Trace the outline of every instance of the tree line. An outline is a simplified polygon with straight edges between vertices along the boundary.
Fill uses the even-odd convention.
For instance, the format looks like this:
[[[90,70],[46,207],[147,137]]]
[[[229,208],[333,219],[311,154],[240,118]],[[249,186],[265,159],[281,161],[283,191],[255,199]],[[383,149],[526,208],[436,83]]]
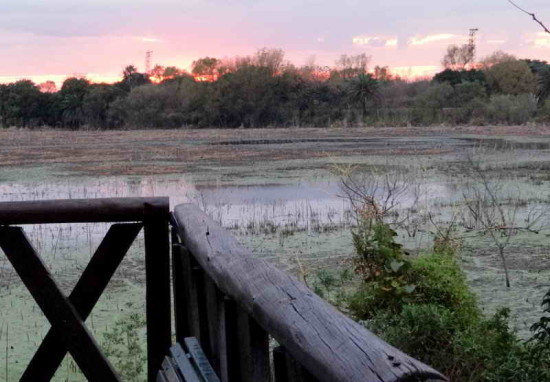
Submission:
[[[141,73],[132,65],[125,67],[121,81],[113,84],[94,84],[85,78],[73,77],[66,79],[58,91],[52,82],[38,85],[29,80],[0,85],[0,126],[5,127],[35,127],[48,126],[56,128],[84,129],[212,127],[229,128],[246,128],[300,126],[399,126],[445,124],[524,124],[529,122],[550,123],[550,64],[542,60],[520,59],[503,52],[496,52],[478,62],[460,65],[460,49],[448,49],[443,62],[446,68],[430,79],[406,80],[392,74],[386,66],[369,70],[369,57],[364,54],[341,56],[332,67],[322,67],[311,63],[298,67],[284,60],[284,51],[277,49],[261,49],[253,55],[222,60],[206,56],[195,61],[190,72],[174,67],[155,66],[149,73]]]

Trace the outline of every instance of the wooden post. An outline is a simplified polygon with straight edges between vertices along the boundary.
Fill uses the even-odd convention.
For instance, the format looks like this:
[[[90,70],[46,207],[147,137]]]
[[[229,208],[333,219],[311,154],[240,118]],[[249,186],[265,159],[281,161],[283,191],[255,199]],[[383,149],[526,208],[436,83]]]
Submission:
[[[179,256],[181,260],[182,272],[181,280],[183,285],[185,298],[184,301],[176,301],[176,304],[184,304],[185,313],[187,317],[188,326],[186,332],[177,337],[178,342],[183,343],[184,338],[188,336],[193,336],[201,340],[200,319],[197,291],[196,279],[193,274],[192,266],[192,257],[185,247],[184,248],[181,244],[178,249]]]
[[[240,351],[238,335],[237,307],[235,301],[230,298],[226,297],[224,299],[225,323],[226,349],[228,373],[228,382],[242,382],[242,375],[240,361]]]
[[[238,326],[238,333],[240,352],[240,365],[242,372],[243,382],[270,381],[269,337],[268,333],[264,330],[239,306],[237,306]]]
[[[208,337],[209,341],[208,346],[208,354],[210,354],[209,360],[217,374],[220,375],[221,367],[220,359],[219,328],[218,292],[216,286],[208,276],[204,275],[206,307],[206,320],[209,334]]]
[[[203,270],[196,261],[193,256],[190,256],[191,271],[192,279],[196,289],[198,316],[199,317],[198,324],[200,335],[197,339],[208,357],[211,357],[210,348],[210,336],[208,320],[208,316],[206,296],[205,280],[206,276]]]
[[[284,346],[278,346],[273,351],[275,382],[316,382],[319,380],[316,379],[294,359],[287,352]]]
[[[173,285],[174,307],[174,318],[176,338],[177,342],[183,343],[184,338],[192,336],[191,332],[188,312],[189,308],[188,293],[186,289],[185,277],[182,250],[177,233],[176,228],[172,227],[172,271]]]
[[[147,327],[148,375],[148,382],[155,381],[158,370],[162,368],[162,363],[171,346],[171,295],[170,272],[170,250],[168,224],[169,218],[169,205],[154,205],[145,203],[144,210],[145,215],[144,222],[146,277],[146,305]]]

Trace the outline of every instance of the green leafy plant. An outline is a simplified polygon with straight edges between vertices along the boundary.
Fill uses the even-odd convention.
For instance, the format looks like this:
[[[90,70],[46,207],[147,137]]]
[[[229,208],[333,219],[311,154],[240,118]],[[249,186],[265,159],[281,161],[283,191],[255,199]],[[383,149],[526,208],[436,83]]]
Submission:
[[[109,330],[103,334],[102,348],[124,381],[141,381],[145,379],[144,374],[146,360],[146,356],[141,344],[144,342],[140,336],[140,330],[144,327],[146,322],[143,316],[134,312],[117,320]]]

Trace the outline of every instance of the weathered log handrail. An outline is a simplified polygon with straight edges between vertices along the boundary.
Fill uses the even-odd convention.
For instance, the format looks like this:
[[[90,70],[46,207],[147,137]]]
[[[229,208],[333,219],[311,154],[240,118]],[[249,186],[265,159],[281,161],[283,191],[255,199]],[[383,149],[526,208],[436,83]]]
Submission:
[[[263,260],[253,256],[251,252],[243,248],[231,234],[192,204],[185,204],[176,206],[173,216],[173,241],[178,240],[186,253],[190,253],[197,264],[189,268],[204,273],[204,277],[187,285],[195,291],[201,282],[204,288],[198,298],[192,296],[195,306],[189,307],[190,314],[185,319],[176,317],[176,327],[180,320],[192,320],[200,315],[200,322],[187,322],[188,327],[205,341],[207,336],[212,350],[214,346],[222,347],[229,357],[232,339],[229,331],[234,325],[239,333],[243,332],[241,323],[246,322],[246,330],[252,340],[256,336],[251,334],[254,324],[260,325],[256,330],[260,339],[262,329],[283,346],[294,360],[319,381],[357,382],[372,381],[387,382],[433,380],[446,381],[440,373],[389,345],[362,326],[344,315],[324,301],[296,279]],[[213,355],[224,380],[232,380],[227,359],[218,353]],[[178,301],[179,269],[184,267],[174,265],[176,312],[184,310],[177,307]],[[267,340],[263,339],[258,357],[264,362]],[[213,283],[219,292],[225,295],[225,300],[216,298],[209,283]],[[275,376],[277,381],[277,359],[281,357],[275,356]],[[235,302],[236,307],[226,303],[228,297]],[[189,304],[190,294],[185,296],[180,294]],[[219,330],[226,331],[225,336],[219,337]],[[206,306],[201,305],[201,295],[206,301]],[[259,370],[255,375],[266,375],[264,371]],[[244,312],[250,320],[240,318]],[[210,311],[217,312],[213,320]],[[254,380],[251,376],[240,380]],[[247,351],[237,347],[241,353]],[[193,329],[193,325],[203,326]],[[176,265],[177,256],[173,256]],[[257,376],[255,382],[261,382]],[[218,335],[213,340],[213,333]]]

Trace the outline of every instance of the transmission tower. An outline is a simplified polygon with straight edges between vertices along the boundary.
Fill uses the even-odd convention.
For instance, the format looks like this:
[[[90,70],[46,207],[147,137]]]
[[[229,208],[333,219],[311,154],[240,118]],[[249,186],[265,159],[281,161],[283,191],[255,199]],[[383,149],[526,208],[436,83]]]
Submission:
[[[145,72],[146,74],[150,73],[151,69],[151,60],[153,51],[148,51],[146,52],[145,61]]]
[[[470,64],[474,64],[475,62],[476,48],[476,35],[479,30],[478,28],[473,28],[469,29],[469,34],[468,49],[470,60]]]

